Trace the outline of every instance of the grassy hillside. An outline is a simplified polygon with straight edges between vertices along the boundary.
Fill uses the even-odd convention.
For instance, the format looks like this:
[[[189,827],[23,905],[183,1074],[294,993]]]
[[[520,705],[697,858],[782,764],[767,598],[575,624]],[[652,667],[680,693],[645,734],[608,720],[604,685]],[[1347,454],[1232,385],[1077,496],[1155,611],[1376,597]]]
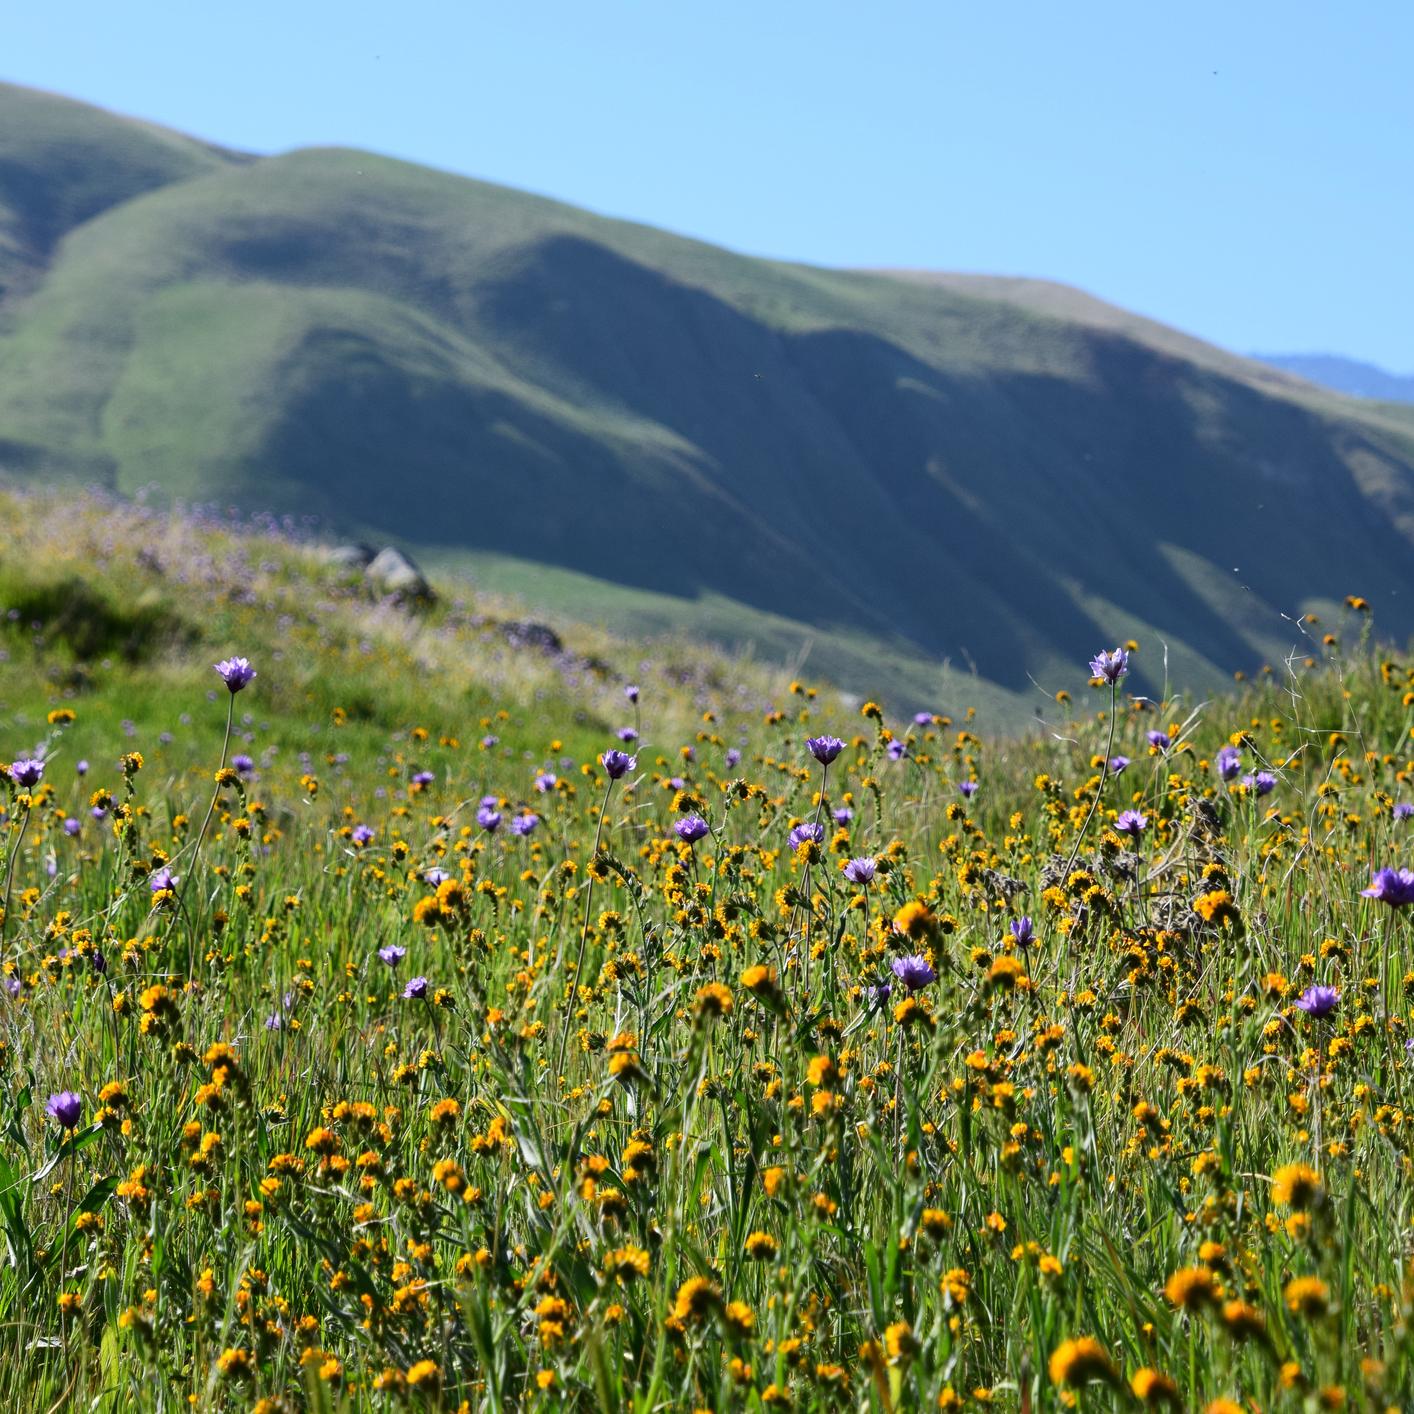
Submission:
[[[168,137],[192,170],[162,168],[43,248],[43,276],[0,306],[0,460],[18,475],[320,517],[333,531],[387,536],[548,603],[599,613],[607,623],[667,626],[817,664],[848,686],[953,709],[974,672],[1016,713],[1074,680],[1074,662],[1137,624],[1167,645],[1170,670],[1198,689],[1287,653],[1301,612],[1327,612],[1353,589],[1373,600],[1390,634],[1414,635],[1414,435],[1407,420],[1337,398],[1090,301],[1038,299],[1001,286],[827,271],[753,259],[519,193],[359,152],[320,149],[241,163]],[[17,127],[45,131],[52,101],[9,90]],[[53,163],[45,201],[83,211],[69,164]],[[0,173],[3,199],[22,209],[34,199]]]
[[[509,646],[501,605],[450,582],[425,616],[378,604],[311,550],[275,535],[68,493],[0,496],[0,1108],[0,1399],[15,1414],[56,1411],[487,1411],[1097,1411],[1407,1410],[1414,1406],[1410,883],[1414,668],[1367,652],[1367,620],[1243,691],[1210,703],[1134,697],[1132,675],[1054,706],[1053,729],[1016,738],[968,723],[857,710],[692,646],[571,634],[554,657]],[[237,652],[257,673],[231,692],[211,665]]]

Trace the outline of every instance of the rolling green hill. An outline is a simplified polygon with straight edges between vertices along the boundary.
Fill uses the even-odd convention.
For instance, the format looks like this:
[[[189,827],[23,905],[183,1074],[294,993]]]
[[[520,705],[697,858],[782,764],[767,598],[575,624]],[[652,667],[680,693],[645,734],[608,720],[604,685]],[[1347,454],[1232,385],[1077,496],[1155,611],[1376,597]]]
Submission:
[[[1328,610],[1351,590],[1369,597],[1385,632],[1414,635],[1414,425],[1384,408],[1356,403],[1043,282],[832,271],[755,259],[509,190],[358,151],[308,150],[255,160],[13,86],[0,90],[0,465],[17,477],[319,516],[332,531],[396,538],[433,562],[620,631],[671,628],[743,644],[862,689],[880,684],[909,702],[950,705],[958,674],[976,673],[1014,710],[1036,689],[1075,684],[1077,667],[1098,645],[1135,635],[1146,641],[1144,687],[1161,688],[1163,672],[1196,689],[1286,651],[1297,637],[1284,615]]]

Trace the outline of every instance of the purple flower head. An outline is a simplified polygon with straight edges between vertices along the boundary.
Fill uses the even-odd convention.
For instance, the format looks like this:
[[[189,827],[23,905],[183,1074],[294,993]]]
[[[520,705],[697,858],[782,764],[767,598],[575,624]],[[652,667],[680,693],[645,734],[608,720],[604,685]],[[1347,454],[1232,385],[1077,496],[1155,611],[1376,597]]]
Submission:
[[[1337,1008],[1340,996],[1338,989],[1322,984],[1316,984],[1306,989],[1295,1003],[1297,1007],[1313,1018],[1318,1019],[1328,1016]]]
[[[831,815],[835,822],[840,825],[847,825],[854,817],[854,813],[851,807],[847,806],[842,806],[832,810]]]
[[[389,944],[377,951],[378,958],[389,967],[395,967],[406,955],[406,948],[396,944]]]
[[[152,872],[149,876],[149,888],[153,894],[173,890],[179,879],[174,875],[169,867],[163,866]]]
[[[254,769],[255,763],[253,758],[245,753],[237,753],[232,756],[231,763],[234,769],[241,775],[249,775]]]
[[[694,843],[709,834],[710,828],[707,821],[698,815],[688,815],[674,821],[673,827],[680,839],[689,844]]]
[[[1362,895],[1396,908],[1406,906],[1414,901],[1414,871],[1404,868],[1397,870],[1386,867],[1375,871],[1370,887],[1362,891]]]
[[[806,746],[814,758],[823,765],[827,765],[834,761],[844,749],[845,743],[840,738],[832,736],[820,736],[807,739]]]
[[[16,975],[6,975],[3,979],[3,985],[8,995],[12,998],[18,997],[23,989],[22,980]]]
[[[879,1007],[888,1001],[892,993],[892,985],[886,981],[865,986],[865,995],[871,1007]]]
[[[435,888],[452,876],[447,871],[437,866],[432,866],[423,872],[423,880]]]
[[[86,775],[89,769],[89,762],[85,759],[80,759],[75,766],[76,774],[81,777]]]
[[[69,817],[63,821],[63,831],[67,836],[74,837],[80,834],[82,828],[81,823],[77,818]]]
[[[490,833],[494,833],[500,825],[502,820],[502,813],[495,808],[496,797],[487,797],[481,802],[476,813],[476,820],[479,826]]]
[[[499,743],[499,737],[495,735],[487,735],[482,738],[480,742],[481,748],[487,750],[494,749]]]
[[[624,695],[630,703],[637,704],[640,698],[640,689],[638,685],[634,684],[629,684],[624,687]]]
[[[728,770],[734,769],[740,763],[742,753],[736,748],[729,748],[725,754],[725,765]]]
[[[1146,735],[1147,742],[1152,748],[1165,753],[1169,750],[1173,741],[1167,732],[1159,730],[1149,730]]]
[[[264,1028],[268,1031],[279,1031],[284,1029],[284,1018],[280,1012],[276,1011],[267,1016],[264,1022]]]
[[[638,731],[633,727],[629,726],[625,726],[618,729],[615,734],[620,741],[626,744],[630,744],[636,741],[639,735]]]
[[[50,1096],[45,1107],[46,1113],[58,1122],[63,1129],[72,1130],[78,1123],[82,1110],[82,1099],[78,1094],[68,1091],[62,1091]]]
[[[877,870],[877,864],[875,859],[867,856],[851,858],[843,867],[843,872],[846,878],[852,883],[860,885],[867,885],[875,878]]]
[[[1241,769],[1241,750],[1227,744],[1218,751],[1214,763],[1220,777],[1225,782],[1231,781],[1237,777]]]
[[[1131,759],[1123,755],[1117,754],[1109,759],[1106,766],[1111,775],[1120,775],[1131,763]]]
[[[1405,821],[1414,816],[1414,805],[1406,802],[1399,802],[1393,808],[1393,818],[1398,821]]]
[[[617,749],[610,749],[601,754],[599,760],[612,780],[618,780],[630,771],[636,768],[637,762],[635,757]]]
[[[934,714],[927,712],[919,712],[914,714],[913,720],[914,724],[921,727],[931,725],[934,720]]]
[[[1112,686],[1127,674],[1129,655],[1127,650],[1121,647],[1111,651],[1102,651],[1090,661],[1089,665],[1092,677],[1099,679]]]
[[[91,817],[97,821],[103,820],[106,816],[107,812],[106,807],[100,805],[96,805],[90,808]]]
[[[249,684],[257,675],[249,661],[243,657],[232,657],[215,664],[215,669],[232,694],[239,692]]]
[[[897,761],[904,759],[907,753],[907,744],[901,740],[896,738],[889,741],[886,748],[886,753],[890,760]]]
[[[1141,835],[1148,825],[1148,818],[1140,812],[1135,810],[1126,810],[1119,815],[1116,821],[1116,829],[1121,833],[1127,834],[1136,839]]]
[[[965,780],[958,783],[958,791],[967,799],[971,799],[975,794],[979,788],[979,783],[973,780]]]
[[[16,760],[10,765],[9,772],[11,777],[18,786],[28,789],[39,784],[44,772],[44,763],[42,759],[34,758],[22,758]]]
[[[366,824],[361,823],[354,826],[351,832],[350,837],[354,845],[361,848],[372,842],[376,833],[374,829]]]
[[[910,991],[917,991],[936,981],[936,972],[925,956],[914,954],[894,959],[892,966],[893,975]]]
[[[553,791],[558,783],[558,779],[555,774],[547,771],[542,771],[534,777],[534,786],[536,791],[543,794]]]
[[[1263,771],[1241,777],[1241,784],[1258,796],[1262,797],[1272,792],[1277,784],[1277,779],[1273,773]]]
[[[540,817],[535,813],[527,811],[513,818],[510,825],[511,832],[520,837],[528,837],[540,824]]]
[[[415,773],[410,780],[412,784],[419,787],[428,787],[434,784],[436,780],[435,773],[429,770],[422,770]]]
[[[404,999],[422,1000],[427,997],[430,985],[427,978],[420,976],[411,979],[406,985],[402,995]]]
[[[823,826],[812,822],[806,822],[798,825],[791,830],[788,837],[789,848],[793,851],[798,850],[802,845],[809,842],[818,844],[824,842],[825,834]]]
[[[1035,936],[1033,922],[1029,916],[1023,916],[1010,922],[1009,930],[1016,946],[1023,948],[1032,944],[1035,940]]]

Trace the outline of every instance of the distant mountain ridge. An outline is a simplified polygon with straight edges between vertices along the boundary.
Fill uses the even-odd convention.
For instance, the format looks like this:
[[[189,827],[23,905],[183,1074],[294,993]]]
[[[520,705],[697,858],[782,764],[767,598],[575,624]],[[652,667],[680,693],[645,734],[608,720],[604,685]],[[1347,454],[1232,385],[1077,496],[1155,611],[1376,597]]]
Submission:
[[[1254,358],[1335,391],[1362,398],[1395,402],[1414,403],[1414,374],[1394,374],[1374,364],[1337,355],[1317,354],[1255,354]]]
[[[491,586],[627,633],[676,630],[739,646],[908,706],[977,702],[1015,713],[1042,687],[1074,686],[1098,645],[1142,639],[1132,687],[1156,693],[1169,681],[1203,689],[1291,650],[1301,612],[1335,613],[1347,591],[1365,594],[1390,634],[1414,634],[1414,421],[1399,408],[1352,401],[1061,286],[989,277],[840,271],[755,259],[527,194],[362,152],[320,148],[255,159],[23,88],[0,88],[0,467],[22,480],[98,482],[114,490],[315,516],[339,534],[397,539],[434,567],[463,567]]]

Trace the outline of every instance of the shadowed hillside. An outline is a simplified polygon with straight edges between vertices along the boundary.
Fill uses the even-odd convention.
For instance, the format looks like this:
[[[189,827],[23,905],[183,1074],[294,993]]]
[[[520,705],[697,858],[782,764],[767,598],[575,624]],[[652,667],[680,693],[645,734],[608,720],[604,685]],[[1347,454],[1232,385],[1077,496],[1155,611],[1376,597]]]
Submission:
[[[23,89],[0,88],[0,203],[15,270],[0,311],[0,461],[18,475],[317,515],[336,533],[379,532],[550,606],[626,629],[684,629],[793,660],[808,651],[811,670],[933,706],[954,694],[945,661],[1018,695],[1072,684],[1090,651],[1131,635],[1165,641],[1173,679],[1196,688],[1285,652],[1296,636],[1281,615],[1328,609],[1352,590],[1369,596],[1387,633],[1414,635],[1414,425],[1044,282],[839,272],[761,261],[486,184],[355,151],[311,150],[253,161]],[[1145,672],[1162,675],[1158,651],[1144,654]]]

